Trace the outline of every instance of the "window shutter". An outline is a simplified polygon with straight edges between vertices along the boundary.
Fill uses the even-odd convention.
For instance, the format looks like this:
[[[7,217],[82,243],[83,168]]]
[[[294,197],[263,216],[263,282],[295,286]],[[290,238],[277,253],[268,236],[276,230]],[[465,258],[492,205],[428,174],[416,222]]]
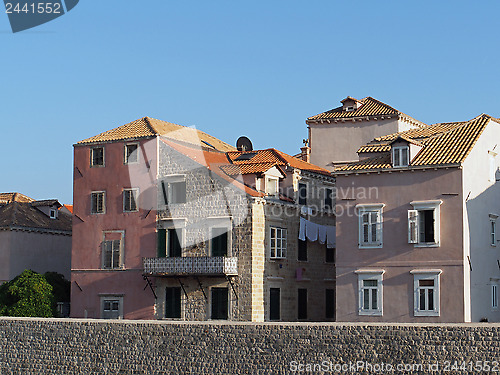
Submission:
[[[418,216],[418,211],[416,210],[408,210],[408,243],[418,243],[418,235],[419,231],[418,224],[419,220]]]
[[[166,229],[158,229],[157,242],[157,249],[158,257],[166,257]]]
[[[379,245],[383,244],[382,243],[382,220],[380,212],[377,212],[375,218],[376,216],[376,243]]]

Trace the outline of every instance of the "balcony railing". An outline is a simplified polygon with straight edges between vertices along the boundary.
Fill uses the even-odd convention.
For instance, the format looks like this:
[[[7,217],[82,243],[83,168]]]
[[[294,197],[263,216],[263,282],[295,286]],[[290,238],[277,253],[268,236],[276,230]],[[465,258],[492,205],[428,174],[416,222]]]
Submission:
[[[238,261],[237,257],[164,257],[160,258],[143,258],[143,264],[144,274],[159,276],[185,276],[189,275],[202,276],[214,276],[221,275],[234,276],[238,275]]]

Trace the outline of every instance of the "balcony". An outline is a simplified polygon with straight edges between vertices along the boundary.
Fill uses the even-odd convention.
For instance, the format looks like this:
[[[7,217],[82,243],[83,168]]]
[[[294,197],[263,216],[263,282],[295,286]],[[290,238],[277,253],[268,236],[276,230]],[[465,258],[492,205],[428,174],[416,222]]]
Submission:
[[[144,274],[154,276],[238,276],[238,261],[237,257],[165,257],[163,258],[143,258],[143,266]]]

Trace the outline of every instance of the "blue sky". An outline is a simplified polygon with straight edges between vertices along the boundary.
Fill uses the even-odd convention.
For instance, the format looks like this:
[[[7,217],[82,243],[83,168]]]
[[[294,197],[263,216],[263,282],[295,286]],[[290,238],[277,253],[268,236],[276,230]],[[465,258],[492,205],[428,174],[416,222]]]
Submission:
[[[13,35],[6,14],[0,15],[0,41],[2,48],[1,134],[4,153],[0,182],[0,192],[17,191],[38,199],[57,198],[64,203],[72,203],[72,145],[78,141],[147,115],[183,125],[194,126],[232,144],[242,135],[248,136],[257,148],[274,147],[291,154],[297,153],[307,135],[305,118],[336,106],[348,95],[359,98],[372,96],[426,123],[466,120],[483,113],[500,117],[500,55],[499,1],[484,1],[479,4],[468,1],[441,2],[431,1],[252,1],[82,0],[71,12],[51,22]]]

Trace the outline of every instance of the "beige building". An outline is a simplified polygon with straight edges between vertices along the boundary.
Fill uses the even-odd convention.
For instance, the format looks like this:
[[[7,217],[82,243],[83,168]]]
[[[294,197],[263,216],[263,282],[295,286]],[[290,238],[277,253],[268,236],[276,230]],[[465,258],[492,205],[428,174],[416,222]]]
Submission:
[[[57,272],[70,279],[71,247],[71,225],[72,219],[71,215],[61,210],[62,205],[55,199],[38,201],[19,193],[0,193],[0,284],[11,280],[26,269],[30,269],[38,273]]]
[[[421,127],[426,125],[411,117],[371,97],[367,97],[360,100],[348,97],[341,101],[341,106],[308,118],[306,122],[309,133],[310,162],[314,164],[332,171],[336,165],[351,161],[356,161],[358,157],[356,152],[359,146],[369,142],[376,137]]]

